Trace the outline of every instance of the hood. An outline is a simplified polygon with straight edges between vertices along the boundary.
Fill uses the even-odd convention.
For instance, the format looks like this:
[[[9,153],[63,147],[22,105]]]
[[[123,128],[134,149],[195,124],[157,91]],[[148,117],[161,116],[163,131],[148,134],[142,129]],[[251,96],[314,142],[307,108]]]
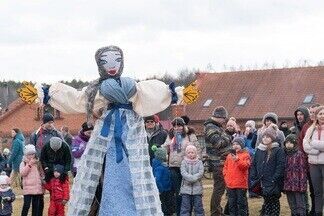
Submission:
[[[296,111],[294,113],[295,118],[295,122],[294,125],[297,126],[301,127],[302,126],[307,122],[309,121],[310,117],[308,108],[307,108],[303,106],[299,107],[298,107]],[[297,117],[297,113],[298,111],[302,112],[304,115],[304,121],[301,123],[298,122]]]
[[[24,141],[25,139],[23,134],[21,133],[17,133],[14,139],[21,140],[19,141]]]

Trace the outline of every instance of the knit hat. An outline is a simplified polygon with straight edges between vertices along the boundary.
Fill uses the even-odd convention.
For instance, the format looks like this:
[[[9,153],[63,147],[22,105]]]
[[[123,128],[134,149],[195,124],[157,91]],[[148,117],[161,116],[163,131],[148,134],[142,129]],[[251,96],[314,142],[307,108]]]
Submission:
[[[10,154],[10,150],[7,148],[6,147],[3,151],[3,155],[9,155]]]
[[[193,150],[197,155],[197,148],[193,145],[188,145],[186,148],[185,153],[186,151],[186,155],[188,151],[191,150]]]
[[[295,144],[293,145],[296,146],[298,141],[297,140],[297,136],[294,134],[289,134],[286,138],[284,142],[285,145],[287,142],[293,143],[291,144]]]
[[[144,122],[148,121],[149,120],[154,121],[156,124],[156,117],[155,119],[154,115],[150,116],[144,117]]]
[[[177,125],[180,126],[185,126],[185,123],[183,119],[179,117],[177,117],[173,119],[171,123],[173,127]]]
[[[167,152],[165,148],[159,147],[161,148],[157,148],[157,149],[154,154],[155,154],[155,158],[158,160],[163,161],[161,162],[165,162],[167,158]]]
[[[227,119],[228,117],[228,113],[226,109],[222,106],[218,106],[220,107],[216,107],[213,112],[213,117],[220,118],[222,118]]]
[[[230,119],[226,124],[226,126],[231,126],[235,128],[237,127],[237,126],[236,122],[232,119]]]
[[[62,142],[63,142],[61,138],[57,137],[54,137],[50,138],[50,147],[55,151],[56,151],[62,147]]]
[[[64,172],[64,166],[59,164],[55,164],[57,165],[54,165],[54,171],[56,171],[60,173],[61,174],[65,173]]]
[[[273,127],[269,127],[267,128],[266,128],[262,135],[262,137],[267,136],[271,138],[273,142],[276,138],[277,136],[277,132]]]
[[[90,127],[87,122],[84,122],[82,125],[82,132],[84,132],[89,131],[94,129],[95,128],[91,125]]]
[[[51,121],[54,121],[54,118],[52,114],[50,113],[45,113],[43,116],[43,124],[45,124]]]
[[[190,121],[190,118],[188,116],[184,115],[185,116],[181,116],[181,117],[184,121],[186,125],[188,125]]]
[[[238,143],[241,147],[243,150],[245,147],[245,141],[243,137],[238,137],[240,136],[236,137],[232,140],[233,145],[234,143]]]
[[[25,145],[25,147],[24,154],[27,155],[35,154],[36,152],[35,146],[31,144],[29,144]]]
[[[270,113],[266,113],[263,118],[263,122],[265,125],[265,121],[268,119],[269,119],[276,124],[278,124],[278,118],[277,114],[276,114],[272,112],[268,112]]]
[[[251,120],[249,120],[245,123],[245,127],[250,127],[254,129],[255,129],[255,125],[256,125],[255,121]]]
[[[0,185],[9,184],[10,184],[10,179],[6,174],[4,171],[2,173],[1,171],[0,178]]]

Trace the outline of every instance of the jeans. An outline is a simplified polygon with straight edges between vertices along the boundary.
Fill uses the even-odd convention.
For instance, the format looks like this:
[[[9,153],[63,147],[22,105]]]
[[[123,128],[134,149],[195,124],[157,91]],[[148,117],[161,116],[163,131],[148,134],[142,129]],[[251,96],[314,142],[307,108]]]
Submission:
[[[286,194],[289,206],[293,215],[305,215],[306,213],[306,206],[305,197],[305,193],[301,192],[288,192],[287,190]]]
[[[202,196],[203,195],[194,195],[182,194],[181,213],[180,215],[183,216],[191,216],[192,210],[193,208],[196,216],[203,216],[205,215],[203,207]]]

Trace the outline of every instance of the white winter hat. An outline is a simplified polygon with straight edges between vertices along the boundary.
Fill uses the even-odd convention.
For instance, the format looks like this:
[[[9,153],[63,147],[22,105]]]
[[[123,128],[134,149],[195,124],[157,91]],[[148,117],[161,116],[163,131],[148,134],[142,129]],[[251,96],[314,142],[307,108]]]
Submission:
[[[0,185],[9,184],[10,184],[10,178],[4,173],[6,172],[2,172],[0,175]]]
[[[7,148],[6,147],[3,151],[4,156],[5,155],[9,155],[10,154],[10,150]]]
[[[35,146],[31,144],[29,144],[25,146],[25,149],[24,154],[26,155],[35,154],[36,152]]]

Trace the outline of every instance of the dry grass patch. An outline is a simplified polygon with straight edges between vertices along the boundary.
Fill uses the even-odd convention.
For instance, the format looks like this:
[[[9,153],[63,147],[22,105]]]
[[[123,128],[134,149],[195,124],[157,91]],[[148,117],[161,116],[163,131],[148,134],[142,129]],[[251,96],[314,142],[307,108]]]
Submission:
[[[263,202],[263,198],[254,199],[256,198],[252,199],[248,199],[249,208],[250,216],[257,216],[259,215],[259,211]],[[203,198],[204,208],[207,216],[210,215],[210,203],[212,192],[212,188],[209,188],[209,187],[204,189],[204,194]],[[22,198],[18,198],[13,204],[13,216],[19,216],[21,213],[22,208],[23,204],[23,200]],[[281,215],[290,215],[290,212],[286,197],[287,196],[283,195],[280,200],[281,206]],[[49,204],[49,198],[47,194],[44,199],[45,203],[44,210],[44,215],[47,215],[47,212]],[[14,191],[18,196],[22,194],[22,192],[20,188],[14,187]],[[212,185],[212,180],[204,180],[204,185]],[[224,195],[222,202],[222,206],[224,207],[226,203],[226,198]],[[31,208],[30,211],[31,213]]]

